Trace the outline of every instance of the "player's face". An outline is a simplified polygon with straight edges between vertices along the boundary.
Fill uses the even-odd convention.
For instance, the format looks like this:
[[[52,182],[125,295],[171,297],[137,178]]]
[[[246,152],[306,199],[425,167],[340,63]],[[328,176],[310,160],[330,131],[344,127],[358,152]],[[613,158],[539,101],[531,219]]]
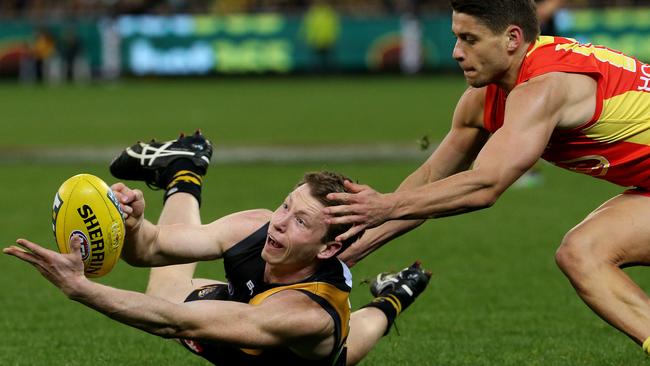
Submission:
[[[506,34],[495,34],[475,17],[462,13],[454,12],[452,16],[452,31],[457,39],[453,52],[453,56],[463,70],[465,78],[468,84],[474,87],[482,87],[500,80],[508,70],[509,56],[506,48],[508,39]]]
[[[322,212],[324,206],[310,194],[309,187],[303,184],[290,193],[284,201],[273,214],[271,218],[266,242],[261,255],[268,264],[287,264],[302,266],[312,264],[319,253],[326,248],[326,244],[322,243],[321,239],[325,234],[327,229]]]

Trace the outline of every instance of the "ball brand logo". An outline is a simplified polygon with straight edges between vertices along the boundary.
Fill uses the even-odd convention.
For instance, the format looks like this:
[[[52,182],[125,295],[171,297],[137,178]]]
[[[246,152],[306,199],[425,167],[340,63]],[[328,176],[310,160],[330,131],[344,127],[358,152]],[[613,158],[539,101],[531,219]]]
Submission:
[[[104,235],[100,224],[97,217],[91,207],[87,205],[84,205],[76,210],[86,226],[90,241],[91,255],[90,253],[91,260],[89,265],[84,272],[88,273],[96,273],[101,270],[105,255],[105,248]]]
[[[80,238],[81,239],[81,243],[80,248],[82,260],[85,261],[88,257],[90,253],[90,245],[88,239],[84,233],[79,230],[75,230],[71,232],[69,239],[71,239],[76,236]]]

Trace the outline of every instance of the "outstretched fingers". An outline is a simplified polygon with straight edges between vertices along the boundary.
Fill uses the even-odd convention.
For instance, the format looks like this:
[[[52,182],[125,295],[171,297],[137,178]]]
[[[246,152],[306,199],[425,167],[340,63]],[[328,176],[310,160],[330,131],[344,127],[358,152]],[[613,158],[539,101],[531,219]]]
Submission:
[[[29,241],[25,239],[19,239],[15,242],[20,246],[11,246],[3,249],[3,253],[16,257],[26,262],[39,266],[43,264],[43,256],[42,256],[44,248],[41,247],[36,244]]]
[[[361,232],[366,229],[367,225],[363,224],[359,225],[353,225],[349,230],[344,233],[337,236],[335,240],[340,243],[342,243],[352,237],[353,237]]]
[[[369,186],[355,183],[351,181],[347,180],[345,182],[344,180],[344,185],[350,192],[357,193],[368,188],[369,188]]]
[[[51,255],[52,251],[41,246],[26,239],[20,238],[21,239],[17,239],[16,243],[22,246],[27,249],[33,253],[37,256],[43,258],[45,258]]]
[[[359,207],[355,204],[346,204],[348,205],[329,206],[324,208],[323,211],[327,217],[327,219],[332,219],[342,217],[348,217],[342,215],[356,215]],[[336,222],[339,223],[345,223],[343,222]],[[333,223],[332,221],[327,223]]]
[[[337,192],[328,194],[327,197],[329,200],[340,201],[347,203],[351,203],[356,202],[357,194],[369,188],[369,186],[357,184],[347,180],[343,182],[347,192]]]
[[[355,224],[362,223],[366,221],[366,216],[360,215],[353,211],[349,210],[349,211],[344,210],[338,211],[340,210],[335,210],[332,214],[328,214],[325,218],[325,222],[330,225],[335,224],[335,225],[342,224]]]
[[[327,199],[333,201],[341,202],[349,204],[351,203],[355,203],[356,201],[356,194],[341,192],[338,192],[334,193],[330,193],[327,195]]]

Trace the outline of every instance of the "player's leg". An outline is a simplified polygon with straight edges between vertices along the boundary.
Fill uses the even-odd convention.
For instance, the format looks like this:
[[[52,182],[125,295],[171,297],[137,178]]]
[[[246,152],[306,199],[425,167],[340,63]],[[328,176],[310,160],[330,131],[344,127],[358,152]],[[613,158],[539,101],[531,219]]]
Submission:
[[[189,293],[197,287],[192,281],[195,269],[197,264],[195,263],[184,264],[153,268],[150,269],[150,274],[146,292],[147,294],[177,303],[183,302]],[[178,223],[200,225],[201,221],[198,202],[195,197],[190,194],[184,193],[176,193],[168,198],[165,202],[158,221],[158,225],[180,224]]]
[[[110,171],[116,178],[145,181],[151,187],[165,190],[165,202],[157,224],[162,225],[177,224],[181,223],[201,225],[201,220],[199,211],[202,181],[207,169],[212,152],[211,144],[198,131],[193,136],[182,136],[177,139],[165,142],[138,143],[122,152],[111,164]],[[197,264],[192,263],[165,267],[152,268],[146,292],[147,294],[179,303],[184,301],[188,294],[194,289],[215,281],[192,279]]]
[[[193,278],[197,263],[187,263],[189,264],[174,265],[162,267],[151,268],[146,293],[150,295],[168,300],[177,303],[181,303],[185,301],[188,295],[195,290],[205,286],[224,283],[219,281],[209,279]],[[179,224],[180,223],[201,225],[198,201],[193,195],[181,192],[171,195],[165,202],[158,221],[159,225]]]
[[[355,365],[363,359],[379,341],[383,336],[388,328],[388,320],[384,312],[377,308],[373,307],[366,307],[352,313],[350,319],[350,331],[347,342],[347,365]]]
[[[642,344],[650,335],[650,300],[644,291],[639,288],[622,269],[628,266],[650,264],[650,197],[634,194],[624,194],[611,199],[593,212],[589,216],[566,235],[556,254],[556,260],[559,266],[567,276],[579,295],[588,306],[606,321],[632,338],[635,342]]]
[[[396,317],[409,307],[426,288],[432,274],[420,268],[420,262],[416,263],[396,273],[383,273],[378,275],[371,285],[371,292],[375,297],[372,302],[351,314],[350,323],[350,331],[347,342],[347,365],[355,365],[363,359],[383,336],[388,333]]]

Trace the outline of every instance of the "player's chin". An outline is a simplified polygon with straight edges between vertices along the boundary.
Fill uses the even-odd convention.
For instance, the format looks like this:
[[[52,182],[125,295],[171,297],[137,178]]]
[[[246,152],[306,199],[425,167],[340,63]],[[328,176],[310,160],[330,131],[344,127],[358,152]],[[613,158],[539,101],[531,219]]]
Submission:
[[[491,82],[486,80],[466,76],[465,78],[468,85],[469,85],[475,88],[479,88],[487,86]]]
[[[281,251],[268,245],[268,242],[263,248],[261,255],[265,262],[271,264],[276,264],[281,262],[283,257],[284,257],[284,251]]]

